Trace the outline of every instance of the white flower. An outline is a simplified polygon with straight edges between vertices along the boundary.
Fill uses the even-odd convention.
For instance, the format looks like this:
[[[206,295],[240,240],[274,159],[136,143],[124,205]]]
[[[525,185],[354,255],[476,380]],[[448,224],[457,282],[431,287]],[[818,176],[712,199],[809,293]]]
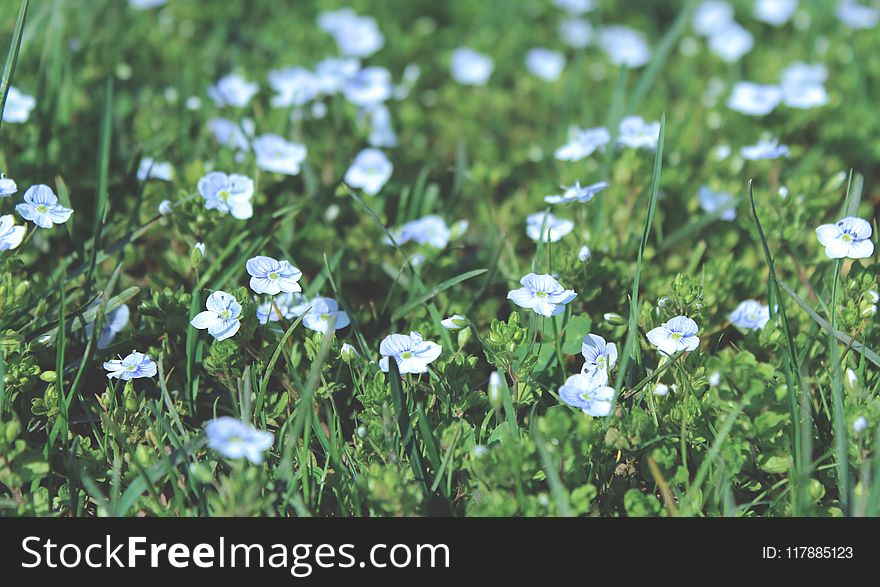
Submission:
[[[582,355],[584,356],[585,362],[582,368],[582,373],[587,374],[591,374],[596,371],[601,371],[605,376],[605,380],[607,383],[608,375],[615,365],[618,357],[618,352],[615,343],[606,343],[605,339],[601,336],[590,333],[583,337],[582,346]]]
[[[400,374],[415,373],[423,373],[427,371],[428,365],[437,359],[442,351],[442,346],[436,343],[424,340],[419,332],[412,332],[408,335],[394,334],[386,336],[380,344],[380,353],[383,357],[379,362],[380,369],[384,372],[389,372],[389,360],[393,358],[397,364]]]
[[[747,160],[752,160],[775,159],[781,157],[789,157],[790,153],[789,148],[785,145],[779,145],[776,139],[770,140],[763,140],[754,145],[742,147],[740,151],[741,156]]]
[[[654,395],[663,397],[669,394],[670,387],[663,383],[659,382],[654,385],[653,392]]]
[[[255,127],[253,120],[247,118],[242,120],[240,124],[225,118],[214,118],[208,121],[208,127],[213,133],[217,142],[223,145],[240,151],[244,151],[250,149],[250,139],[253,138]]]
[[[655,150],[659,139],[660,127],[660,122],[655,122],[647,123],[639,116],[627,116],[620,121],[617,140],[620,145],[632,148],[643,148],[651,150]]]
[[[314,73],[317,85],[321,93],[328,95],[332,95],[341,92],[346,82],[356,76],[361,69],[361,63],[359,59],[341,57],[343,58],[327,58],[321,61],[316,64]]]
[[[810,83],[808,84],[790,84],[782,86],[784,104],[790,108],[807,109],[824,106],[828,103],[828,95],[825,88],[822,84]]]
[[[547,317],[559,315],[564,311],[566,305],[576,298],[576,292],[564,289],[555,278],[547,274],[541,274],[529,273],[520,280],[522,288],[509,291],[507,298],[512,301],[518,306],[532,310],[538,314]]]
[[[35,225],[45,229],[50,228],[55,224],[63,224],[69,219],[74,210],[59,205],[57,196],[49,186],[41,184],[30,187],[24,194],[24,203],[18,204],[14,209],[26,220],[32,221]]]
[[[301,287],[298,282],[303,273],[286,260],[278,261],[268,256],[257,256],[250,259],[246,262],[247,272],[251,275],[250,284],[251,289],[259,294],[277,295],[281,292],[290,293],[301,292]]]
[[[459,330],[468,326],[469,322],[466,317],[456,314],[453,315],[453,316],[446,318],[441,321],[441,325],[448,330]]]
[[[605,146],[611,139],[609,131],[605,127],[600,127],[582,130],[576,127],[569,128],[569,142],[556,150],[554,154],[556,159],[564,161],[578,161],[590,155],[599,148]]]
[[[300,174],[300,167],[306,157],[307,150],[304,145],[287,141],[277,134],[264,134],[257,138],[253,142],[257,165],[265,171],[294,176]]]
[[[302,293],[297,292],[293,293],[282,293],[273,297],[270,301],[262,303],[257,307],[256,314],[260,324],[265,324],[268,322],[276,322],[282,319],[292,319],[297,318],[305,313],[311,307],[311,303]]]
[[[736,200],[730,193],[724,192],[716,192],[705,185],[698,190],[698,198],[701,208],[707,213],[712,214],[720,212],[720,219],[727,221],[733,221],[736,217]]]
[[[599,182],[586,186],[581,186],[578,179],[572,186],[559,186],[564,190],[562,195],[549,195],[544,198],[546,203],[555,204],[564,204],[576,202],[585,203],[589,201],[599,192],[608,187],[608,183],[604,181]]]
[[[202,177],[198,183],[198,190],[205,201],[205,206],[207,210],[215,209],[224,214],[229,214],[238,219],[247,219],[253,216],[253,208],[250,200],[254,193],[254,183],[251,178],[237,174],[228,174],[221,172],[211,172]]]
[[[529,71],[534,75],[546,81],[554,81],[558,79],[562,73],[565,67],[566,61],[565,57],[562,53],[542,47],[538,47],[528,51],[525,58],[525,64]]]
[[[757,0],[754,7],[754,15],[756,19],[776,27],[782,26],[789,21],[798,7],[799,0]]]
[[[384,46],[384,37],[379,29],[375,19],[368,16],[359,16],[352,10],[347,8],[331,12],[324,12],[319,15],[319,26],[333,36],[340,51],[344,56],[365,58],[372,55]]]
[[[360,70],[357,74],[346,81],[343,86],[343,93],[347,101],[362,108],[370,108],[387,100],[393,95],[393,87],[390,73],[385,67],[371,66]]]
[[[16,193],[18,189],[15,181],[11,178],[6,177],[5,174],[0,174],[0,198],[8,197]]]
[[[292,106],[303,106],[317,97],[321,91],[320,81],[314,73],[302,67],[294,66],[270,71],[267,76],[269,84],[277,94],[271,98],[270,102],[273,107],[288,108]]]
[[[350,320],[346,312],[340,310],[337,302],[333,299],[321,297],[315,297],[311,303],[311,309],[306,312],[302,322],[305,327],[318,332],[326,333],[330,325],[331,318],[335,317],[335,322],[334,329],[338,330],[346,327],[350,324]]]
[[[214,102],[217,107],[232,106],[240,108],[245,107],[259,90],[259,85],[255,82],[247,82],[243,77],[236,74],[230,74],[220,79],[215,85],[209,88],[208,92],[209,96]]]
[[[126,381],[137,378],[148,378],[157,375],[157,364],[147,355],[133,350],[128,356],[121,360],[111,360],[103,363],[104,369],[108,371],[107,377],[120,379]]]
[[[173,166],[168,162],[159,162],[149,157],[145,157],[140,160],[137,172],[137,178],[141,181],[146,181],[150,179],[169,181],[173,181]]]
[[[846,26],[852,29],[867,29],[876,27],[880,19],[880,11],[873,7],[860,4],[855,0],[841,0],[837,8],[836,14],[839,20]]]
[[[769,306],[764,305],[757,301],[752,299],[748,299],[740,303],[730,316],[731,323],[735,326],[747,330],[762,330],[766,325],[770,317]]]
[[[699,345],[699,338],[697,337],[698,327],[695,321],[685,316],[677,316],[648,332],[647,337],[650,343],[657,347],[660,352],[670,356],[679,351],[694,351]]]
[[[578,15],[589,12],[595,9],[597,5],[596,0],[554,0],[554,4],[559,8],[569,13],[569,14]]]
[[[22,225],[16,226],[14,216],[8,213],[7,215],[0,216],[0,251],[10,250],[18,247],[22,242],[26,232],[26,227]]]
[[[36,105],[36,101],[34,97],[23,93],[13,86],[9,86],[7,97],[2,116],[2,121],[9,123],[24,123],[28,121],[30,113]]]
[[[171,214],[173,211],[173,206],[170,200],[165,199],[161,201],[158,207],[158,211],[160,215],[165,216]]]
[[[264,459],[263,453],[273,446],[274,438],[270,432],[259,430],[248,424],[228,416],[223,416],[210,421],[205,428],[208,447],[225,457],[233,459],[247,458],[251,463],[258,465],[262,463]]]
[[[704,0],[697,8],[694,13],[692,24],[695,32],[699,35],[708,37],[722,30],[733,22],[734,13],[733,8],[728,2],[720,0]]]
[[[420,244],[427,244],[437,249],[445,248],[451,237],[451,231],[444,220],[436,215],[429,215],[422,218],[408,222],[393,231],[392,235],[399,246],[411,240]],[[387,244],[391,244],[391,240],[387,236],[382,239]]]
[[[751,51],[754,45],[754,36],[746,29],[736,22],[732,22],[720,30],[713,33],[709,38],[708,45],[711,51],[727,63],[734,63],[738,61],[745,55]]]
[[[558,31],[561,38],[564,43],[576,49],[583,49],[589,45],[593,36],[593,28],[588,20],[580,18],[568,18],[561,21],[559,25]]]
[[[560,387],[558,391],[560,399],[571,406],[581,409],[583,413],[595,417],[605,417],[611,414],[615,394],[615,390],[607,385],[607,379],[603,381],[602,372],[596,371],[588,375],[581,373],[568,377],[564,385]]]
[[[816,230],[817,236],[821,244],[825,246],[825,252],[828,257],[833,259],[844,258],[858,259],[872,257],[874,250],[874,244],[871,239],[872,233],[872,228],[870,223],[862,219],[854,217],[846,217],[833,224],[820,225]]]
[[[192,319],[191,325],[198,329],[206,329],[216,340],[221,341],[234,335],[240,328],[240,318],[242,307],[231,294],[219,290],[212,293],[206,300],[206,311],[201,312]]]
[[[105,320],[98,338],[97,345],[97,349],[104,349],[111,345],[117,334],[123,330],[129,321],[130,311],[127,305],[123,304],[106,315]],[[94,328],[94,322],[89,322],[85,327],[86,338],[90,338]],[[91,307],[99,307],[101,302],[97,301]]]
[[[569,220],[558,218],[551,213],[539,212],[529,215],[527,218],[526,235],[533,241],[556,242],[571,232],[574,227],[574,223]]]
[[[145,10],[158,7],[166,4],[167,0],[129,0],[129,6],[136,9],[141,10]]]
[[[348,343],[343,343],[340,348],[340,357],[344,359],[349,359],[360,356],[356,349]]]
[[[578,254],[578,259],[581,263],[585,263],[591,256],[591,251],[589,247],[585,245],[579,249]]]
[[[863,416],[858,416],[852,425],[853,432],[857,434],[862,432],[867,429],[868,425],[867,419]]]
[[[488,56],[467,47],[462,47],[453,51],[451,60],[452,76],[455,81],[464,85],[485,85],[492,73],[494,66],[493,60]]]
[[[736,83],[727,102],[729,108],[743,114],[754,116],[763,116],[769,114],[779,105],[783,98],[783,93],[780,87],[773,85],[763,85],[745,81],[741,81]]]
[[[615,65],[631,68],[637,68],[645,65],[651,60],[651,51],[643,34],[638,31],[622,25],[605,26],[600,30],[598,43],[601,48]]]
[[[393,170],[393,166],[384,153],[378,149],[366,148],[359,152],[344,176],[345,183],[352,187],[359,188],[369,195],[374,195],[378,193],[391,177]]]

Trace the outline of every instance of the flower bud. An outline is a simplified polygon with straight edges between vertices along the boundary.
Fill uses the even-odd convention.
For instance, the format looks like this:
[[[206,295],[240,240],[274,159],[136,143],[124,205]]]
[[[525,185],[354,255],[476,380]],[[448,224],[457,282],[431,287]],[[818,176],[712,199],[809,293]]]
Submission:
[[[496,410],[500,410],[502,403],[501,381],[500,376],[497,371],[494,371],[490,374],[488,388],[488,392],[487,392],[490,405]]]

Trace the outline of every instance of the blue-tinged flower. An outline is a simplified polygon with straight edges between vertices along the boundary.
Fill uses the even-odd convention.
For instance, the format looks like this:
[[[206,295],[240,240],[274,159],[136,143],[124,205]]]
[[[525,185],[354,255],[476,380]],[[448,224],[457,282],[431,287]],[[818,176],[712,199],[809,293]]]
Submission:
[[[868,428],[868,423],[867,419],[863,416],[859,416],[853,421],[852,428],[854,433],[859,434],[864,431]]]
[[[798,7],[799,0],[757,0],[755,4],[753,13],[756,19],[772,26],[779,27],[783,25],[789,21]]]
[[[259,168],[265,171],[294,176],[300,174],[300,167],[307,155],[307,150],[304,145],[287,141],[277,134],[264,134],[254,140],[253,145],[256,156],[256,161]]]
[[[366,113],[369,117],[370,125],[370,133],[368,139],[369,146],[376,147],[381,147],[390,148],[398,146],[398,137],[394,130],[389,109],[383,104],[379,104],[369,109]]]
[[[822,84],[814,83],[807,83],[803,84],[782,84],[783,96],[783,102],[787,107],[801,109],[809,109],[826,105],[828,102],[828,95],[826,89]]]
[[[422,218],[408,222],[391,232],[398,245],[413,241],[420,244],[427,244],[437,249],[444,249],[451,239],[451,231],[444,219],[436,215],[429,215]],[[387,244],[392,244],[389,238],[385,236],[382,241]]]
[[[595,9],[597,6],[596,0],[554,0],[554,5],[572,15],[579,15],[587,13]]]
[[[214,102],[217,107],[232,106],[240,108],[245,107],[259,90],[259,85],[255,82],[249,82],[239,75],[235,74],[229,74],[221,79],[214,85],[209,88],[208,92],[209,96]]]
[[[816,230],[817,236],[821,244],[825,246],[825,252],[828,257],[833,259],[844,258],[858,259],[872,257],[874,250],[874,244],[871,239],[872,233],[872,228],[870,223],[862,219],[854,217],[846,217],[833,224],[820,225]]]
[[[638,68],[647,64],[651,58],[651,50],[644,36],[640,31],[621,25],[610,25],[602,28],[599,33],[598,44],[612,62],[616,65],[628,68]]]
[[[15,209],[25,220],[32,221],[35,225],[45,229],[50,228],[55,224],[63,224],[69,219],[74,210],[59,205],[57,196],[48,185],[38,184],[30,187],[24,194],[24,203],[18,204]]]
[[[97,342],[97,349],[103,349],[111,345],[117,334],[123,330],[128,323],[130,315],[130,311],[127,305],[123,304],[105,315],[105,319]],[[94,328],[94,322],[89,322],[85,327],[86,337],[90,338]],[[101,302],[94,302],[93,307],[99,306]]]
[[[146,10],[162,6],[166,4],[168,0],[129,0],[129,6],[135,9],[140,10]]]
[[[234,459],[247,458],[251,463],[258,465],[262,463],[264,459],[263,453],[272,447],[274,440],[272,433],[256,429],[249,424],[228,416],[223,416],[208,422],[205,428],[208,447],[227,458]]]
[[[16,226],[14,216],[10,214],[0,216],[0,251],[10,250],[18,247],[23,240],[26,233],[26,228],[22,225]]]
[[[659,139],[660,123],[656,122],[647,123],[639,116],[627,116],[621,120],[619,127],[617,140],[618,144],[632,148],[643,148],[651,150],[655,150]]]
[[[346,82],[356,76],[361,69],[361,63],[359,59],[353,58],[326,58],[316,64],[314,73],[318,87],[321,93],[325,95],[331,95],[341,92]]]
[[[293,293],[302,291],[298,282],[302,276],[302,272],[288,261],[284,260],[280,261],[266,256],[257,256],[250,259],[246,262],[247,272],[251,275],[250,284],[251,289],[258,294],[276,295],[282,292]]]
[[[204,258],[206,255],[206,245],[202,242],[196,242],[193,246],[193,251],[198,251],[200,258]]]
[[[741,156],[747,160],[755,160],[776,159],[782,157],[790,157],[790,151],[787,145],[780,145],[777,139],[762,140],[754,145],[742,147],[740,151]]]
[[[466,317],[456,314],[447,318],[441,320],[441,326],[448,330],[453,330],[453,331],[462,329],[468,326],[469,322]]]
[[[11,178],[6,177],[5,174],[0,174],[0,198],[9,197],[17,192],[17,185],[15,181]]]
[[[303,106],[317,97],[321,92],[321,86],[318,77],[311,71],[302,67],[295,66],[271,71],[267,74],[268,83],[277,94],[270,99],[271,106],[275,107],[288,108],[292,106]]]
[[[615,365],[618,357],[618,352],[615,343],[607,343],[603,337],[590,333],[583,337],[582,346],[582,355],[584,356],[585,362],[582,368],[582,373],[587,374],[591,374],[596,371],[600,371],[604,373],[606,383],[608,375]]]
[[[704,0],[697,8],[694,12],[692,23],[695,32],[700,36],[708,37],[722,30],[734,21],[734,11],[732,6],[728,2],[720,0]]]
[[[576,127],[570,127],[568,133],[568,142],[556,150],[554,154],[556,159],[564,161],[578,161],[590,155],[598,149],[606,145],[611,139],[609,131],[605,127],[600,127],[582,130]]]
[[[735,84],[732,92],[727,101],[727,106],[731,109],[750,116],[764,116],[773,111],[781,102],[783,98],[782,90],[779,86],[758,84],[746,81],[740,81]]]
[[[137,178],[141,181],[146,181],[151,179],[165,181],[172,181],[173,177],[173,166],[168,162],[159,162],[149,157],[145,157],[140,160],[137,172]]]
[[[133,350],[128,356],[121,360],[117,359],[104,362],[103,366],[107,373],[107,377],[119,379],[126,381],[137,378],[148,378],[157,375],[157,364],[147,355]]]
[[[615,390],[607,385],[607,375],[604,379],[602,371],[596,371],[590,374],[581,373],[568,377],[564,385],[560,387],[558,391],[560,399],[567,404],[580,409],[586,414],[595,417],[605,417],[610,415],[613,407]]]
[[[577,179],[574,184],[570,186],[559,186],[564,190],[562,194],[556,195],[549,195],[545,197],[545,202],[552,204],[564,204],[576,202],[585,203],[590,201],[599,192],[608,187],[608,183],[603,181],[582,187]]]
[[[442,352],[442,345],[429,341],[425,341],[420,333],[412,331],[409,335],[393,334],[386,336],[380,344],[380,353],[382,357],[379,362],[380,369],[384,372],[389,372],[389,359],[394,359],[401,374],[413,373],[417,374],[427,372],[429,364],[436,360]]]
[[[558,79],[562,73],[565,67],[566,61],[565,57],[562,53],[542,47],[538,47],[528,51],[525,58],[525,63],[528,70],[534,75],[546,81],[554,81]]]
[[[587,245],[583,245],[579,250],[577,255],[578,259],[581,263],[584,263],[590,259],[591,255],[591,250]]]
[[[319,27],[332,35],[340,51],[345,56],[367,58],[379,50],[384,46],[384,38],[374,18],[367,16],[360,16],[353,10],[346,8],[334,11],[322,12],[318,18]]]
[[[358,188],[370,195],[374,195],[378,193],[391,177],[393,170],[393,166],[384,153],[378,149],[366,148],[359,152],[344,176],[345,183],[352,187]]]
[[[343,93],[347,101],[361,108],[370,108],[388,100],[393,95],[393,86],[390,72],[385,67],[371,66],[360,70],[357,74],[346,81],[343,86]]]
[[[670,386],[667,385],[661,382],[654,384],[653,393],[656,396],[664,397],[668,395],[670,391]]]
[[[757,301],[752,299],[748,299],[741,302],[731,314],[730,319],[732,324],[737,327],[746,330],[762,330],[766,325],[770,318],[769,306],[764,305]]]
[[[836,12],[838,19],[846,26],[851,29],[857,30],[875,28],[880,20],[880,10],[873,7],[861,4],[855,0],[841,0],[838,5]]]
[[[218,143],[239,151],[247,151],[250,147],[250,140],[254,138],[255,125],[252,119],[246,118],[242,120],[240,124],[234,121],[224,118],[214,118],[208,121],[208,127],[213,133]]]
[[[720,219],[727,221],[733,221],[736,217],[736,201],[732,194],[725,192],[716,192],[705,185],[700,187],[698,194],[699,203],[702,209],[709,214],[720,213]]]
[[[337,330],[345,328],[350,324],[350,320],[346,312],[339,309],[338,303],[333,299],[322,297],[315,297],[311,303],[311,309],[307,311],[303,317],[302,323],[305,327],[318,332],[326,333],[330,325],[331,318],[335,317],[334,329]]]
[[[529,273],[520,280],[522,288],[509,291],[507,298],[512,301],[518,306],[532,310],[538,314],[547,317],[552,317],[560,314],[565,310],[565,305],[571,302],[577,295],[575,291],[566,289],[552,276],[548,274],[541,274]]]
[[[242,307],[232,295],[226,292],[217,290],[206,299],[206,311],[201,312],[192,319],[191,325],[198,329],[207,329],[212,336],[219,341],[226,339],[237,333],[241,326],[240,319]]]
[[[8,92],[2,116],[2,121],[9,123],[24,123],[28,121],[30,113],[36,105],[36,101],[34,97],[23,93],[13,86],[9,86]]]
[[[237,174],[228,174],[221,172],[211,172],[202,177],[198,183],[198,190],[205,201],[205,206],[207,210],[215,209],[224,214],[229,214],[238,219],[247,219],[253,216],[253,210],[251,199],[254,193],[254,183],[252,179],[246,176]]]
[[[709,37],[708,44],[710,51],[719,57],[725,62],[729,64],[735,63],[752,50],[754,46],[754,36],[746,29],[735,22],[731,22],[723,28],[715,32]]]
[[[349,361],[354,357],[358,357],[360,356],[356,349],[352,345],[348,343],[343,343],[340,348],[340,357],[347,362]]]
[[[282,293],[273,297],[270,301],[262,303],[257,307],[256,314],[260,324],[266,324],[267,322],[276,322],[283,319],[287,320],[297,318],[305,313],[311,306],[311,302],[301,293],[298,292],[294,293]]]
[[[698,326],[694,320],[685,316],[677,316],[648,332],[647,337],[650,343],[656,347],[662,353],[670,356],[679,351],[694,351],[699,345],[699,340],[697,336]]]
[[[556,242],[571,232],[574,227],[574,223],[569,220],[559,218],[548,212],[539,212],[529,215],[527,218],[526,234],[532,241]]]
[[[559,35],[563,42],[569,46],[576,49],[582,49],[588,47],[593,37],[593,30],[592,26],[588,20],[581,18],[567,18],[560,21],[558,29]]]
[[[494,69],[494,63],[491,57],[467,47],[461,47],[453,51],[451,58],[451,71],[453,79],[460,84],[481,86],[486,84]]]

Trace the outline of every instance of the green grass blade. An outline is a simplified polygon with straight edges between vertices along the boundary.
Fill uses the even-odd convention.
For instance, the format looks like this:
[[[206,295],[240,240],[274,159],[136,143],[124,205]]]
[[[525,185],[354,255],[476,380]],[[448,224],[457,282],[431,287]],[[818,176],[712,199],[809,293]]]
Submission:
[[[22,34],[26,19],[29,4],[29,0],[23,0],[20,6],[16,23],[6,60],[2,77],[0,80],[0,125],[2,125],[2,114],[4,111],[8,92],[12,82],[20,51],[22,39]]]

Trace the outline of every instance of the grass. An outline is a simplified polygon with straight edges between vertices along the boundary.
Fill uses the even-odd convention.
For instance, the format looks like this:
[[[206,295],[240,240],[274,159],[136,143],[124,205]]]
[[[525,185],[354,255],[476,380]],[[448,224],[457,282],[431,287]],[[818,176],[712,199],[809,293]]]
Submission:
[[[877,224],[880,43],[875,33],[847,28],[829,8],[803,2],[791,21],[777,28],[751,18],[750,2],[733,2],[737,21],[754,35],[754,48],[733,64],[718,58],[691,26],[698,1],[606,3],[587,15],[595,33],[588,47],[569,47],[558,33],[565,14],[551,2],[350,2],[358,13],[374,17],[385,43],[361,65],[387,67],[395,86],[386,105],[399,146],[380,146],[394,170],[378,194],[366,193],[346,173],[356,154],[371,143],[372,117],[337,92],[302,108],[273,104],[268,72],[296,64],[308,68],[340,52],[332,36],[315,24],[320,12],[342,7],[338,2],[309,0],[289,6],[265,0],[223,2],[207,10],[195,0],[175,0],[153,10],[137,10],[126,2],[25,2],[0,6],[0,42],[10,42],[0,86],[1,111],[13,86],[37,102],[25,122],[3,122],[0,168],[19,188],[0,207],[28,231],[20,246],[0,253],[0,516],[880,516],[880,344],[877,253],[866,259],[829,260],[814,229],[849,215]],[[351,322],[341,329],[314,330],[304,315],[271,305],[272,322],[260,324],[255,312],[269,297],[252,292],[245,263],[257,254],[288,260],[302,271],[303,311],[323,296],[336,300]],[[796,60],[825,65],[828,104],[808,110],[781,105],[765,117],[746,116],[726,106],[733,85],[741,79],[774,85]],[[589,333],[600,335],[620,352],[608,378],[615,397],[609,416],[592,416],[564,402],[561,386],[582,369],[581,340]],[[253,216],[243,221],[207,208],[196,184],[211,170],[242,174],[254,179]],[[272,445],[254,462],[222,454],[203,432],[207,421],[227,415],[273,435]],[[506,299],[529,271],[549,274],[578,295],[557,315],[545,318]],[[420,373],[406,373],[393,359],[382,372],[379,349],[385,336],[413,332],[443,349]],[[28,186],[48,184],[74,215],[62,226],[38,230],[15,210]],[[189,324],[218,289],[232,294],[242,306],[241,329],[223,342]],[[653,53],[641,67],[618,67],[600,46],[602,26],[622,23],[643,33]],[[307,147],[300,172],[288,175],[267,170],[252,152],[255,138],[270,132]],[[698,349],[664,358],[646,334],[679,314],[698,323]],[[450,75],[450,52],[465,45],[492,56],[495,64],[487,85],[460,85]],[[570,130],[606,125],[612,140],[575,163],[553,157]],[[206,89],[232,71],[260,87],[242,107],[216,106]],[[127,382],[107,378],[103,363],[127,356],[135,348],[156,362],[156,375]],[[550,82],[528,72],[523,56],[536,45],[563,52],[567,61],[560,79]],[[543,210],[573,224],[556,242],[535,242],[526,235],[525,218]],[[445,221],[450,239],[442,249],[407,237],[400,226],[429,215]],[[656,142],[645,148],[621,147],[619,123],[632,114],[659,125]],[[610,182],[591,202],[548,206],[543,197],[575,183]],[[790,147],[791,158],[745,161],[739,149],[772,136]],[[732,323],[734,308],[749,298],[767,306],[766,326],[752,330]],[[699,187],[729,194],[737,216],[701,208]],[[241,150],[220,144],[212,126],[221,117],[245,135]],[[172,165],[170,181],[137,177],[143,159]],[[456,313],[466,317],[467,327],[450,331],[441,322]],[[130,319],[103,344],[123,305]]]

